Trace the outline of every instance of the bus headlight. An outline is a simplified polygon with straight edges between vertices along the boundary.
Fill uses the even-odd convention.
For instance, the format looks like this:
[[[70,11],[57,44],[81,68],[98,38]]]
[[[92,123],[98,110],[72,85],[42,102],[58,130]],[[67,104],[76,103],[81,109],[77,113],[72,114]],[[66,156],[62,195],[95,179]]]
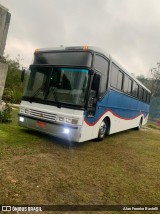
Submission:
[[[70,124],[77,125],[78,123],[78,119],[76,118],[71,118],[63,116],[59,116],[58,120],[61,122],[64,122]]]
[[[65,134],[69,134],[70,132],[71,131],[67,128],[64,128],[64,132]]]
[[[19,121],[22,122],[24,122],[24,117],[19,117]]]
[[[20,109],[20,113],[22,113],[29,114],[29,109],[27,108],[21,107]]]

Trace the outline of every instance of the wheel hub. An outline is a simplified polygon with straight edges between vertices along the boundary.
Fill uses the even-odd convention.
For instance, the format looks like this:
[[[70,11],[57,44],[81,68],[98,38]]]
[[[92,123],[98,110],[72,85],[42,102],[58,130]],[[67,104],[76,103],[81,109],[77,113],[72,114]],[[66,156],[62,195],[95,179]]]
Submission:
[[[103,137],[106,132],[107,126],[106,128],[106,124],[103,120],[100,126],[100,130],[99,131],[100,137]]]

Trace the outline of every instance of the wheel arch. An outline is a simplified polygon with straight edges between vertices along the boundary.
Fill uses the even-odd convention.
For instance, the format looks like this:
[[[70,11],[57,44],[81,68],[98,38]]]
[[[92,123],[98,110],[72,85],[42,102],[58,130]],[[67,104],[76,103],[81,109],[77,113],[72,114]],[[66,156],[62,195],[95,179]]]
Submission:
[[[111,121],[109,116],[106,116],[103,120],[105,121],[108,126],[107,136],[110,132],[111,122]]]
[[[143,125],[144,115],[142,116],[141,117],[140,121],[141,125]]]

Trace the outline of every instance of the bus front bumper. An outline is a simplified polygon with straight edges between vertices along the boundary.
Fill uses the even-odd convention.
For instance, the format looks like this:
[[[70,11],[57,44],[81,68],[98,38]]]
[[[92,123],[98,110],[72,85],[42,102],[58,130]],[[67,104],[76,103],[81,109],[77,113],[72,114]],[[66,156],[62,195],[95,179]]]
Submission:
[[[81,126],[74,126],[66,124],[62,124],[54,122],[47,121],[37,118],[35,118],[21,114],[18,114],[18,123],[20,126],[35,130],[40,132],[44,133],[60,138],[64,139],[68,141],[80,142],[81,134]]]

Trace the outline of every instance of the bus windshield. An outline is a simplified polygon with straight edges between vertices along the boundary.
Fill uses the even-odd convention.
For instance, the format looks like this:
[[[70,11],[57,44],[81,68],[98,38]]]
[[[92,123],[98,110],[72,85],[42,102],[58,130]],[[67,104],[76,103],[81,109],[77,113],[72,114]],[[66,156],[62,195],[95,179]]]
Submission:
[[[88,88],[89,78],[89,73],[87,69],[71,68],[60,68],[40,66],[31,66],[30,69],[30,75],[28,81],[27,87],[25,90],[24,94],[24,98],[28,98],[30,102],[32,102],[36,100],[36,102],[40,101],[54,102],[59,104],[63,104],[61,103],[76,105],[80,106],[84,106],[86,99],[86,93]]]

